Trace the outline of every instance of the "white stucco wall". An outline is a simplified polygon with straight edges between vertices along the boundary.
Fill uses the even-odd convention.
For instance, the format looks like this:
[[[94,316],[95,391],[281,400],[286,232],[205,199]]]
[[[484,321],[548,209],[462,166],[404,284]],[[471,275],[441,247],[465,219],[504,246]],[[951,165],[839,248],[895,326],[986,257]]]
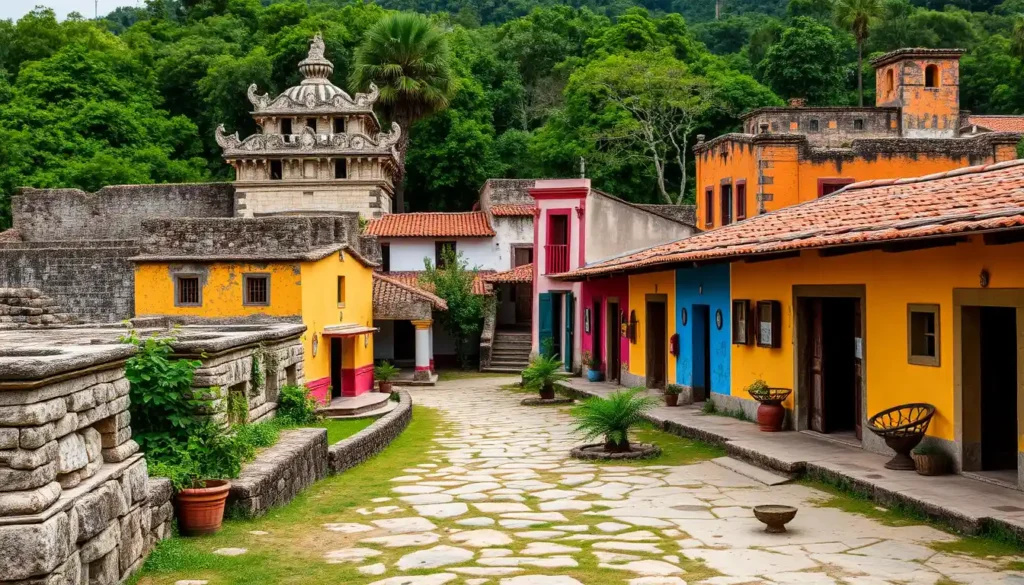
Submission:
[[[433,264],[435,257],[435,241],[456,241],[456,251],[464,256],[469,267],[484,270],[507,270],[510,266],[500,263],[496,238],[381,238],[379,242],[389,244],[390,252],[390,271],[424,271],[424,257],[429,258]]]
[[[491,218],[492,226],[496,234],[494,238],[496,256],[494,260],[495,270],[503,271],[513,268],[513,257],[512,253],[513,245],[523,245],[532,246],[534,236],[533,217],[506,217],[500,216]]]
[[[674,241],[693,235],[695,228],[665,218],[592,191],[587,197],[585,216],[585,260],[587,264],[657,245]]]

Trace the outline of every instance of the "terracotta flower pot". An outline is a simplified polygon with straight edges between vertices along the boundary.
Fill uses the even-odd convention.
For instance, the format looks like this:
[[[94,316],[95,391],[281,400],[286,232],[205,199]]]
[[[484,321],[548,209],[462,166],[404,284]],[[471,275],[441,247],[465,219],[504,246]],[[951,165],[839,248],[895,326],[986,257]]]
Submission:
[[[392,381],[378,381],[378,391],[381,393],[392,393]]]
[[[207,480],[204,488],[192,488],[181,490],[175,497],[176,513],[180,533],[186,536],[204,535],[213,534],[219,531],[222,525],[226,502],[229,494],[230,482],[225,480]]]
[[[555,398],[555,390],[553,387],[547,386],[542,388],[539,392],[541,399],[546,400],[551,400]]]
[[[669,394],[664,394],[664,398],[666,406],[672,407],[677,406],[678,402],[679,396],[678,394]]]
[[[757,410],[757,421],[762,432],[778,432],[782,430],[785,414],[785,408],[778,402],[770,401],[772,402],[761,402]]]

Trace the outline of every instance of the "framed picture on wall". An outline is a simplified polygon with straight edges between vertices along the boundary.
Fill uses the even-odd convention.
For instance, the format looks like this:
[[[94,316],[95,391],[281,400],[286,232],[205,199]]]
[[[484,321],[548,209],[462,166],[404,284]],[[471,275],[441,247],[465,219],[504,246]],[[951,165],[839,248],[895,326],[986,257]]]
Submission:
[[[591,333],[591,309],[587,308],[584,308],[583,313],[583,321],[584,333],[589,334]]]
[[[744,345],[748,345],[752,342],[752,337],[749,325],[750,311],[750,300],[742,299],[732,300],[731,312],[732,322],[732,340],[733,344]]]

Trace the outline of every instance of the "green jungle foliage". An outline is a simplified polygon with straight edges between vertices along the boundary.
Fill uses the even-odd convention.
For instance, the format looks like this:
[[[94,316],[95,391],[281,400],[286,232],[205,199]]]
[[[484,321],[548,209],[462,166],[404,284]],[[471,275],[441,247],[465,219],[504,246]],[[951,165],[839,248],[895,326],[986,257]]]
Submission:
[[[333,83],[351,92],[378,75],[381,87],[398,83],[429,89],[408,109],[381,104],[380,116],[408,120],[411,140],[405,161],[405,198],[409,210],[467,210],[487,177],[578,176],[582,163],[597,187],[635,202],[693,201],[693,158],[687,155],[698,133],[711,137],[736,129],[739,112],[801,96],[818,105],[852,105],[858,102],[858,51],[862,54],[863,101],[874,103],[874,76],[868,61],[882,52],[906,46],[966,48],[961,71],[961,108],[985,114],[1024,114],[1024,0],[572,0],[458,0],[147,0],[140,8],[122,7],[96,22],[75,16],[59,23],[49,9],[37,9],[17,21],[0,21],[0,228],[9,225],[9,197],[17,186],[98,188],[106,184],[228,180],[232,175],[213,139],[218,123],[244,135],[257,131],[244,91],[253,82],[264,92],[277,93],[301,80],[296,65],[306,54],[311,36],[321,31],[335,67]],[[435,26],[410,45],[430,68],[387,67],[401,56],[383,49],[379,32],[422,30],[422,22],[406,19],[376,26],[396,11],[419,12]],[[444,71],[439,84],[423,77]]]

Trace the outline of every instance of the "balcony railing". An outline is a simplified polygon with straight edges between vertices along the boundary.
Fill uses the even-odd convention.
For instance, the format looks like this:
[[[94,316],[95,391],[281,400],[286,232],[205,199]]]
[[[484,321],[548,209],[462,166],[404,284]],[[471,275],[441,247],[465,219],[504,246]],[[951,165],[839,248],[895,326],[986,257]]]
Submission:
[[[545,245],[546,261],[546,274],[557,274],[569,271],[569,246],[566,244],[549,244]]]

